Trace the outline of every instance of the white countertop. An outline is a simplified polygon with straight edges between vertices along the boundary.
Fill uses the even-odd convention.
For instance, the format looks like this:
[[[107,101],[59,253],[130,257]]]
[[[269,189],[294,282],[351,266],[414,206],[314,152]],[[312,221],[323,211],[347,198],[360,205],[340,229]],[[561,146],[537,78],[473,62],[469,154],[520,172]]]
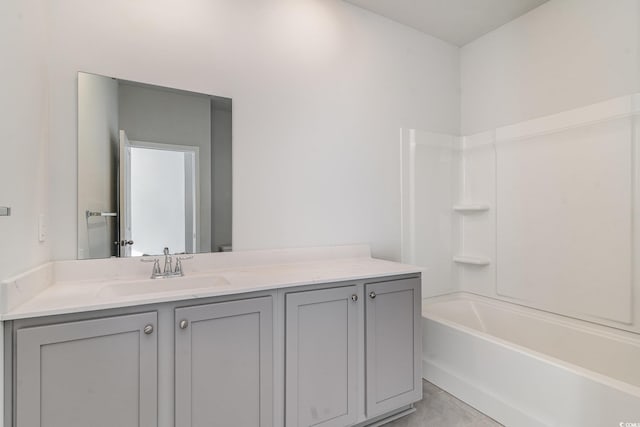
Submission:
[[[34,286],[33,296],[27,297],[23,295],[13,296],[14,300],[25,300],[18,305],[5,302],[6,309],[0,315],[0,320],[10,320],[140,305],[270,290],[289,287],[418,273],[423,270],[418,267],[372,258],[360,247],[342,247],[336,257],[326,256],[328,248],[297,251],[293,250],[281,251],[256,251],[234,256],[226,255],[227,259],[235,262],[219,263],[220,258],[216,258],[217,268],[206,269],[206,256],[217,256],[212,254],[200,256],[199,267],[189,273],[189,265],[185,262],[185,277],[151,280],[147,274],[131,276],[113,274],[109,277],[86,277],[90,261],[72,261],[76,263],[83,263],[79,280],[72,280],[68,265],[57,269],[57,273],[37,273],[51,281],[47,285]],[[4,297],[12,298],[12,293],[19,293],[30,287],[23,284],[25,278],[18,278],[1,283],[11,292],[3,291]],[[314,250],[318,252],[318,260],[311,260]],[[112,260],[113,266],[123,267],[117,260]],[[110,260],[101,260],[107,267]],[[350,252],[344,248],[357,248]],[[236,262],[239,257],[243,258],[243,262]]]

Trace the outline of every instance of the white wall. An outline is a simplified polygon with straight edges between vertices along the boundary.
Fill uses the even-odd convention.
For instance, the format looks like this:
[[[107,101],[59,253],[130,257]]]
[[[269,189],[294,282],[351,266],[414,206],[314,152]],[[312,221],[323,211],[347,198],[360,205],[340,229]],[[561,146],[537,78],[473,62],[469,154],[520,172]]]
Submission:
[[[640,91],[639,23],[640,19],[640,8],[638,0],[552,0],[461,48],[461,131],[464,136],[510,124],[587,105]]]
[[[117,233],[117,221],[115,217],[86,217],[86,211],[103,212],[117,212],[117,200],[116,177],[118,173],[116,154],[119,148],[118,131],[118,82],[113,79],[84,73],[78,76],[79,105],[78,124],[78,176],[82,177],[78,183],[78,196],[79,200],[77,213],[78,217],[78,259],[111,257],[116,251],[113,242],[119,239]]]
[[[0,143],[0,206],[9,206],[13,209],[12,216],[0,218],[0,280],[35,266],[47,260],[49,256],[49,244],[38,242],[38,215],[48,213],[46,185],[47,179],[47,85],[45,54],[46,19],[44,2],[39,0],[11,0],[0,2],[0,50],[2,54],[2,64],[0,68],[0,79],[3,83],[0,99],[0,128],[2,132]],[[75,217],[75,207],[71,206],[71,215]],[[66,165],[74,167],[71,159]],[[76,193],[75,188],[71,188],[69,193]],[[75,92],[69,96],[75,99]]]
[[[637,249],[640,245],[640,230],[635,226],[640,218],[640,176],[637,172],[640,162],[640,139],[637,132],[640,115],[640,94],[630,95],[470,136],[464,137],[462,198],[472,203],[489,205],[489,211],[460,216],[462,233],[457,252],[488,259],[491,264],[484,266],[458,266],[459,286],[465,291],[506,300],[623,329],[640,332],[640,282],[637,278],[640,265]]]
[[[235,249],[270,248],[363,242],[372,244],[374,255],[397,260],[400,255],[399,128],[405,127],[457,134],[459,126],[459,63],[458,48],[338,0],[197,0],[186,2],[163,0],[88,2],[81,0],[60,0],[48,3],[50,28],[51,138],[51,180],[53,256],[57,259],[75,258],[76,248],[76,100],[76,72],[80,70],[233,98],[233,186],[233,236]]]
[[[490,266],[458,266],[460,286],[463,290],[627,329],[640,330],[640,282],[633,279],[640,261],[634,249],[640,242],[633,225],[640,217],[638,206],[638,159],[631,155],[639,149],[636,129],[634,140],[633,115],[634,103],[630,95],[640,91],[640,0],[552,0],[461,49],[461,126],[465,142],[462,199],[491,205],[490,211],[461,218],[462,236],[457,249],[464,253],[490,258]]]
[[[496,166],[497,184],[496,200],[498,220],[497,227],[497,293],[502,296],[514,298],[564,314],[575,313],[628,324],[632,323],[633,272],[633,247],[632,208],[634,181],[632,160],[635,142],[629,116],[618,119],[611,119],[514,141],[498,141]]]
[[[211,200],[211,109],[209,96],[181,92],[154,87],[149,87],[121,82],[119,86],[119,127],[125,131],[130,140],[199,147],[199,177],[200,211],[198,216],[199,246],[196,252],[209,252],[211,247],[211,222],[210,218]],[[146,253],[162,253],[162,246],[155,251]],[[162,193],[167,197],[171,197],[169,193]]]
[[[451,207],[458,202],[461,171],[461,161],[460,138],[454,135],[414,130],[402,130],[402,262],[426,267],[422,275],[422,292],[423,298],[458,290],[457,272],[452,261],[455,245],[460,231]]]

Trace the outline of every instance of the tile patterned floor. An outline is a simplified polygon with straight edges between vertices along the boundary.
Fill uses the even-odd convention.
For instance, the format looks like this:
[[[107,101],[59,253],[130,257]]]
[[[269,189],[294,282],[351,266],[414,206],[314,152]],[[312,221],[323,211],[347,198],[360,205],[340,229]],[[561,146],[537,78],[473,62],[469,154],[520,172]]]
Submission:
[[[416,403],[416,412],[401,419],[392,422],[385,425],[385,427],[498,427],[502,425],[458,399],[429,382],[423,380],[423,398],[421,402]]]

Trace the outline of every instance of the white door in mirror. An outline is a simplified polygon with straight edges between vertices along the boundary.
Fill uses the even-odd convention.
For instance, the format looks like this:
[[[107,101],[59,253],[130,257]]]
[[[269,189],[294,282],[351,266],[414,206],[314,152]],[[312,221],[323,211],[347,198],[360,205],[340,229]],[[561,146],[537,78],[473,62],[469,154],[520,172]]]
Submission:
[[[121,162],[119,167],[120,181],[120,210],[121,214],[120,221],[121,221],[119,233],[121,242],[128,242],[132,240],[131,225],[131,196],[130,192],[131,170],[131,147],[130,142],[124,130],[120,130],[119,139],[119,150]],[[121,245],[120,250],[120,257],[131,257],[131,245]]]

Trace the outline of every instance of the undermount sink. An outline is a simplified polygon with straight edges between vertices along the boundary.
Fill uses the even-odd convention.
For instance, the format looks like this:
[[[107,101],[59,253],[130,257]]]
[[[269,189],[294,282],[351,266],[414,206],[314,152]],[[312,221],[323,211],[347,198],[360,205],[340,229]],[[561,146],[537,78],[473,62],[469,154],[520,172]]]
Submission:
[[[131,296],[147,294],[184,291],[200,290],[221,287],[229,285],[229,283],[224,277],[218,276],[209,276],[193,278],[187,277],[163,279],[150,279],[137,281],[114,283],[102,287],[98,293],[98,297],[106,298]]]

